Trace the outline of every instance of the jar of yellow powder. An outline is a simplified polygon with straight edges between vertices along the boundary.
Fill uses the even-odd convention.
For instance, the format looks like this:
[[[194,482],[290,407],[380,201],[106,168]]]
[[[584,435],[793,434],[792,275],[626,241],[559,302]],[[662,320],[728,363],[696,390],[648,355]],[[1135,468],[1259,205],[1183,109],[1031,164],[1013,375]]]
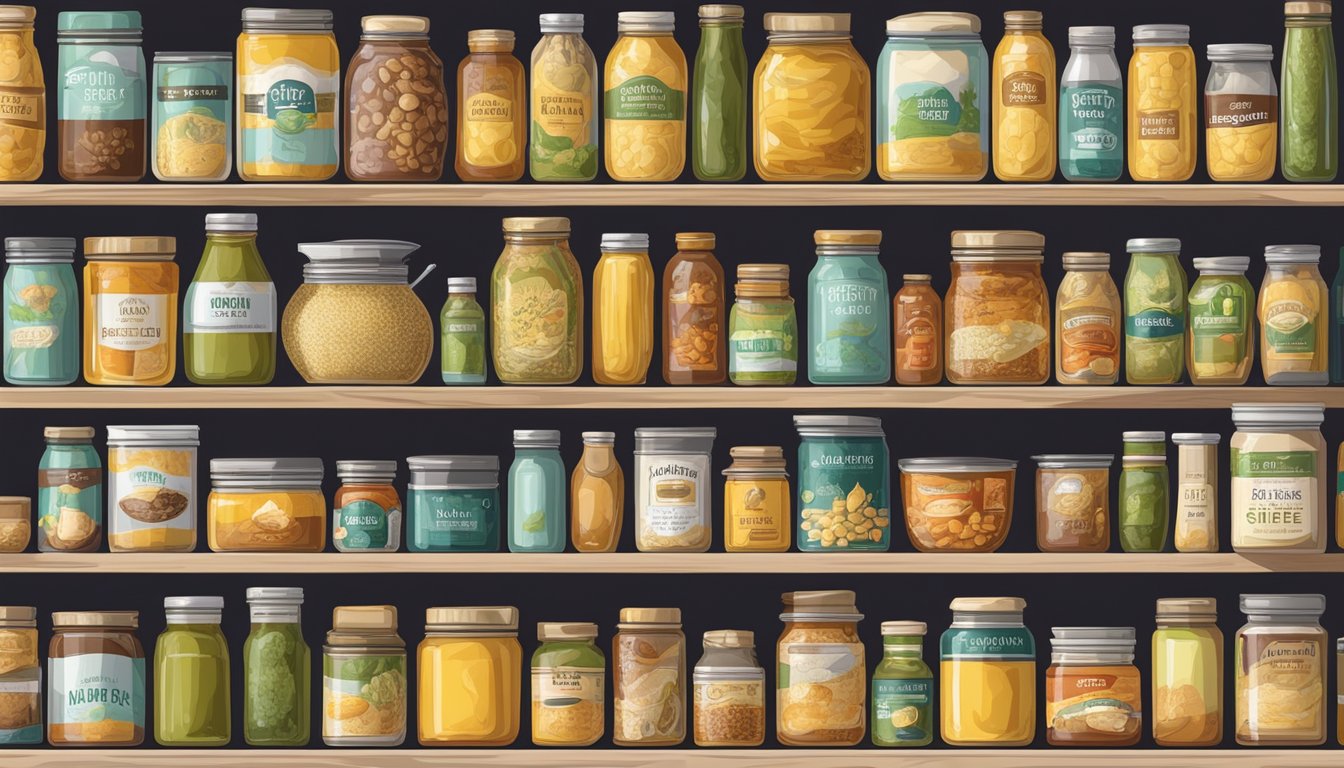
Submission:
[[[606,170],[614,181],[670,181],[679,178],[684,167],[686,152],[686,96],[688,69],[684,54],[673,37],[675,18],[672,12],[623,11],[618,14],[618,40],[606,59],[604,107],[606,139]]]
[[[1278,96],[1272,68],[1273,48],[1266,44],[1217,44],[1206,47],[1210,68],[1204,89],[1204,103],[1207,169],[1211,180],[1218,181],[1256,182],[1268,180],[1274,173],[1277,157]]]
[[[1038,11],[1009,11],[1004,14],[1005,34],[995,52],[993,67],[994,170],[1001,181],[1043,182],[1051,180],[1055,174],[1056,162],[1057,77],[1054,49],[1042,32],[1042,14]]]
[[[422,746],[508,746],[517,738],[520,726],[522,648],[517,638],[518,609],[510,606],[450,607],[429,608],[426,612],[426,636],[417,649],[419,676],[418,703],[418,739]]]
[[[1193,173],[1197,151],[1196,124],[1196,77],[1193,52],[1189,45],[1189,26],[1181,24],[1135,25],[1133,32],[1134,52],[1128,68],[1128,169],[1134,181],[1187,181]]]
[[[88,262],[84,271],[84,376],[89,385],[160,386],[171,382],[175,373],[178,312],[179,271],[175,261],[175,237],[132,236],[128,237],[91,237],[85,239],[84,250]]]

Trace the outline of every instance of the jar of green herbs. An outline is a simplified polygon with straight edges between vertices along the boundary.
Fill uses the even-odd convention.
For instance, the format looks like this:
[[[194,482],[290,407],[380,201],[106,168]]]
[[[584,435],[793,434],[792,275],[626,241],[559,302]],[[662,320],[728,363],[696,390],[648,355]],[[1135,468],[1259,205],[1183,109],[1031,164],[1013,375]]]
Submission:
[[[255,746],[305,746],[310,737],[310,651],[302,636],[300,610],[303,600],[303,589],[294,587],[253,587],[246,592],[251,620],[251,630],[244,644],[243,656],[245,689],[244,710],[244,735],[247,744]]]

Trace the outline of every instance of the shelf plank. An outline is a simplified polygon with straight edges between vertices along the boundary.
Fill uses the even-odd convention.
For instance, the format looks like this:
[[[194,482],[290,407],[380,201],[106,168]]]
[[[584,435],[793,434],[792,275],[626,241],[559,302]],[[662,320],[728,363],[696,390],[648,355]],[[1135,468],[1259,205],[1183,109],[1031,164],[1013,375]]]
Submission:
[[[1254,206],[1344,206],[1344,184],[992,184],[899,184],[877,183],[841,184],[622,184],[600,183],[574,184],[449,184],[252,183],[196,184],[16,184],[0,186],[0,206],[316,206],[549,207],[604,206]]]

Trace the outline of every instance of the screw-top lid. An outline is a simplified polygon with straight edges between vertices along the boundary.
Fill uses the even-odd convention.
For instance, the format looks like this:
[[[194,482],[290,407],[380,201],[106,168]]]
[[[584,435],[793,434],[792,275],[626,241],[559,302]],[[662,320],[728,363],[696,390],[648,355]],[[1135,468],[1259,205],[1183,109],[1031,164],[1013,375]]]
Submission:
[[[139,611],[79,611],[75,612],[52,612],[52,623],[54,628],[73,627],[101,627],[134,629],[138,628]]]
[[[649,248],[649,235],[645,233],[603,233],[600,246],[602,252],[647,252]]]
[[[955,612],[1002,613],[1022,613],[1026,606],[1026,602],[1023,598],[1015,597],[959,597],[952,600],[948,608]]]
[[[1045,454],[1031,456],[1041,469],[1103,469],[1111,467],[1114,461],[1114,455],[1110,454]]]
[[[596,623],[582,622],[538,622],[537,627],[537,639],[542,642],[586,641],[595,639],[598,634],[598,627]]]
[[[516,632],[518,625],[518,608],[510,606],[486,606],[482,607],[434,607],[426,610],[426,620],[427,630],[475,632]]]
[[[1210,61],[1219,62],[1258,61],[1273,61],[1273,47],[1267,44],[1249,43],[1232,43],[1230,44],[1211,44],[1206,47],[1206,56]]]
[[[1193,263],[1196,270],[1202,273],[1215,274],[1244,274],[1249,267],[1250,257],[1225,256],[1221,257],[1202,257],[1194,259]]]
[[[1003,472],[1016,471],[1017,460],[982,457],[926,457],[898,459],[897,465],[902,472],[934,474]]]
[[[744,6],[728,4],[710,4],[700,6],[698,10],[700,20],[718,20],[727,21],[740,20],[744,18]]]
[[[618,13],[617,24],[619,33],[670,33],[674,31],[675,25],[675,13],[670,11],[622,11]]]
[[[515,45],[515,34],[512,30],[502,29],[482,29],[478,30],[469,30],[467,37],[469,50],[475,51],[479,48],[503,49],[512,50]]]
[[[764,27],[768,34],[801,34],[848,35],[851,27],[851,13],[784,13],[772,12],[764,14]]]
[[[918,12],[890,18],[886,22],[886,31],[889,36],[943,36],[978,35],[981,29],[981,21],[976,14],[962,12]]]
[[[799,591],[784,593],[780,596],[785,609],[779,618],[784,621],[820,621],[825,620],[848,621],[861,621],[864,616],[857,609],[855,592],[850,590],[822,590],[820,591]]]
[[[1217,620],[1217,603],[1216,598],[1208,597],[1198,598],[1161,598],[1156,601],[1156,615],[1158,619],[1200,619]]]
[[[63,11],[57,15],[57,37],[112,36],[119,38],[139,38],[142,31],[142,17],[138,11]]]
[[[205,232],[256,232],[258,223],[257,213],[210,213],[205,216]]]
[[[447,286],[449,293],[475,293],[477,289],[477,281],[475,277],[449,277],[447,280]]]
[[[1062,256],[1062,262],[1065,270],[1092,271],[1101,271],[1108,270],[1110,265],[1110,254],[1105,252],[1064,252]]]
[[[398,626],[397,607],[390,605],[362,605],[358,606],[338,606],[333,609],[332,628],[326,635],[327,645],[338,648],[371,648],[397,650],[405,647],[405,641],[397,634]]]
[[[560,448],[562,436],[560,430],[546,430],[513,430],[514,447],[541,448]]]
[[[303,589],[299,587],[251,587],[246,590],[246,599],[249,603],[254,602],[268,602],[302,604],[304,599]]]
[[[681,610],[677,608],[648,608],[628,607],[620,609],[619,616],[619,621],[621,625],[634,624],[659,625],[681,625]]]
[[[839,247],[843,250],[855,246],[862,248],[875,248],[880,245],[883,233],[879,230],[815,230],[814,239],[819,251],[825,246]]]
[[[1165,444],[1166,438],[1165,432],[1157,431],[1127,431],[1122,433],[1122,438],[1123,442],[1146,443],[1156,442]]]
[[[1253,427],[1318,428],[1324,422],[1324,403],[1305,404],[1301,403],[1233,403],[1232,408],[1232,419],[1238,427]]]
[[[84,238],[84,256],[89,260],[129,261],[171,261],[176,255],[176,238],[169,236],[105,236]]]
[[[1126,251],[1131,254],[1144,253],[1154,253],[1163,254],[1172,253],[1179,254],[1181,247],[1181,241],[1176,238],[1132,238],[1126,241]]]
[[[1307,244],[1287,244],[1285,245],[1270,245],[1265,247],[1265,263],[1272,264],[1319,263],[1321,250],[1319,245]]]
[[[199,427],[195,425],[108,425],[106,428],[108,445],[133,446],[181,445],[192,446],[199,445]]]
[[[31,628],[36,627],[36,608],[31,606],[0,606],[0,628]]]
[[[1045,237],[1039,233],[1020,230],[993,230],[971,231],[959,230],[953,232],[951,238],[953,260],[957,262],[975,263],[988,262],[1042,262]]]
[[[503,229],[505,233],[541,236],[549,235],[554,236],[567,236],[570,232],[570,219],[563,217],[505,217],[503,221]]]
[[[738,281],[778,281],[787,282],[789,278],[789,264],[738,264],[736,272]]]
[[[1115,28],[1111,26],[1077,26],[1068,28],[1068,42],[1070,46],[1114,46],[1116,35]]]
[[[399,15],[373,15],[361,17],[361,30],[365,35],[405,37],[413,38],[426,36],[430,29],[430,21],[427,17]]]
[[[902,277],[903,282],[908,283],[928,283],[932,281],[932,275],[928,274],[917,274],[912,273],[908,274],[903,274]]]
[[[729,450],[733,463],[722,471],[723,476],[731,478],[736,477],[772,477],[787,476],[787,464],[782,446],[735,446]]]
[[[63,237],[7,237],[4,241],[6,261],[11,264],[73,263],[76,244],[75,238]]]
[[[924,636],[927,632],[927,623],[918,621],[886,621],[881,623],[881,635],[886,636],[909,637]]]
[[[398,467],[398,462],[394,460],[338,460],[336,464],[338,478],[344,482],[367,483],[384,483],[389,484],[395,480]]]
[[[323,460],[315,458],[218,458],[210,460],[210,474],[213,487],[217,489],[290,489],[319,490],[324,476]]]
[[[303,589],[298,587],[253,587],[246,590],[246,599],[249,605],[250,620],[254,623],[298,623],[300,619],[300,607],[304,601]]]
[[[584,29],[584,15],[580,13],[544,13],[539,16],[540,31],[544,34],[569,33],[582,33]]]
[[[1291,0],[1286,2],[1284,11],[1286,16],[1307,17],[1324,17],[1328,19],[1332,12],[1332,3],[1328,0],[1315,0],[1309,1]]]
[[[36,17],[36,8],[32,6],[14,5],[0,5],[0,25],[21,24],[25,24],[32,23]]]
[[[331,10],[316,9],[259,8],[243,8],[241,18],[244,31],[330,31],[333,27],[333,14]]]
[[[1037,30],[1042,29],[1043,15],[1040,11],[1028,10],[1013,10],[1004,12],[1003,17],[1006,30]]]
[[[0,521],[21,521],[25,523],[30,523],[32,501],[30,497],[22,496],[0,496]]]
[[[1284,616],[1318,616],[1325,612],[1327,599],[1321,594],[1240,594],[1239,603],[1241,613],[1249,615]]]
[[[746,630],[725,629],[708,631],[703,634],[703,647],[708,648],[747,648],[754,649],[754,632]]]
[[[222,596],[167,596],[163,602],[167,624],[217,624],[221,622],[224,600]]]
[[[676,246],[681,250],[702,251],[714,250],[716,243],[716,237],[714,233],[708,232],[680,232],[675,235]]]
[[[614,444],[616,436],[614,432],[592,431],[582,432],[581,437],[584,444],[597,445],[610,445]]]
[[[499,472],[499,457],[492,455],[449,455],[439,456],[424,455],[407,457],[408,468],[412,471],[470,471]]]
[[[837,415],[794,415],[793,422],[796,430],[802,437],[826,437],[842,435],[861,436],[883,436],[882,421],[876,417]]]
[[[44,428],[44,438],[48,440],[90,440],[94,437],[95,431],[93,427],[72,427],[50,426]]]
[[[1132,32],[1132,41],[1136,44],[1187,44],[1189,40],[1189,26],[1184,24],[1150,24],[1134,26]]]
[[[1171,438],[1172,442],[1178,445],[1218,445],[1221,441],[1221,435],[1217,433],[1197,433],[1184,432],[1180,433],[1172,433]]]

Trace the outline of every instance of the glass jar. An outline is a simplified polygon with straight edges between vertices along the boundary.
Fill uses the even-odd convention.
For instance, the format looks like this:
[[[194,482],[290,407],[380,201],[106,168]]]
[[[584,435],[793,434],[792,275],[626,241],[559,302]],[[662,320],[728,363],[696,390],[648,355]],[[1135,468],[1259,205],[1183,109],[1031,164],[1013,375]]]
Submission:
[[[994,53],[992,91],[993,95],[994,143],[993,159],[996,176],[1003,181],[1045,182],[1053,179],[1056,167],[1057,76],[1054,49],[1042,32],[1042,14],[1038,11],[1009,11],[1004,14],[1005,33]]]
[[[522,64],[513,54],[515,39],[514,31],[501,29],[469,30],[467,37],[469,53],[460,63],[457,72],[458,111],[455,168],[458,177],[465,182],[516,181],[521,178],[525,163],[524,149],[527,139],[526,115],[524,111],[526,79]]]
[[[992,552],[1002,546],[1010,530],[1017,461],[972,457],[904,458],[898,461],[905,512],[905,525],[908,537],[916,549],[925,552],[959,551]]]
[[[898,384],[919,386],[940,384],[943,377],[943,311],[941,298],[931,285],[932,276],[925,274],[905,274],[903,284],[893,299],[893,311],[895,367],[895,378]]]
[[[891,543],[890,530],[892,501],[889,453],[880,418],[855,416],[799,415],[792,419],[801,439],[798,451],[799,478],[798,483],[798,549],[805,552],[844,551],[888,551]]]
[[[1273,47],[1265,44],[1217,44],[1206,47],[1210,68],[1204,87],[1205,141],[1208,174],[1213,181],[1259,182],[1273,177],[1277,159],[1278,93],[1271,67]]]
[[[407,727],[407,658],[405,643],[399,635],[397,608],[390,605],[336,606],[333,611],[332,624],[323,647],[322,714],[322,740],[327,746],[397,746],[403,743]]]
[[[512,552],[563,552],[565,548],[566,518],[565,469],[560,453],[561,433],[557,430],[513,430],[515,458],[508,472],[508,549]]]
[[[1217,433],[1172,433],[1172,442],[1177,446],[1178,462],[1174,542],[1177,552],[1215,552],[1219,551],[1218,514],[1218,448],[1222,437]]]
[[[155,54],[153,59],[152,130],[150,149],[150,166],[157,180],[171,182],[215,182],[227,180],[232,169],[232,147],[234,139],[232,87],[234,77],[233,54],[228,52],[175,52]]]
[[[608,233],[602,235],[601,256],[594,270],[592,320],[592,370],[594,382],[600,385],[639,385],[645,382],[652,358],[654,301],[653,270],[649,257],[649,235],[640,233]]]
[[[1255,303],[1255,292],[1244,274],[1250,263],[1249,257],[1212,257],[1194,259],[1194,265],[1199,274],[1191,288],[1187,302],[1190,322],[1190,332],[1185,334],[1187,362],[1192,384],[1244,385],[1249,377],[1255,351],[1255,329],[1252,319],[1252,308]]]
[[[1036,483],[1036,537],[1038,549],[1043,552],[1106,552],[1110,544],[1110,469],[1114,461],[1114,455],[1076,454],[1050,454],[1031,457],[1037,462]]]
[[[1243,746],[1319,746],[1326,740],[1327,664],[1328,633],[1320,626],[1320,618],[1326,607],[1325,595],[1316,594],[1241,594],[1240,609],[1248,621],[1237,632],[1235,638],[1236,742]]]
[[[178,313],[179,269],[174,262],[176,246],[175,237],[89,237],[84,240],[84,253],[87,261],[84,271],[84,378],[90,385],[161,386],[171,382],[175,374]]]
[[[1182,24],[1148,24],[1133,27],[1134,50],[1128,68],[1128,169],[1132,179],[1139,182],[1150,181],[1181,182],[1190,179],[1195,167],[1197,152],[1197,90],[1194,54],[1189,44],[1189,26]]]
[[[1330,288],[1329,295],[1332,319],[1329,323],[1329,339],[1330,347],[1327,355],[1330,366],[1330,384],[1344,384],[1344,248],[1340,248],[1336,272]]]
[[[1260,338],[1262,369],[1266,383],[1272,385],[1324,385],[1328,383],[1328,323],[1329,291],[1319,271],[1320,247],[1315,245],[1270,245],[1265,248],[1266,273],[1260,289],[1258,314],[1262,327]]]
[[[491,280],[492,352],[496,372],[504,384],[572,384],[582,372],[584,300],[583,278],[569,245],[570,221],[561,217],[515,217],[503,219],[505,246],[494,267]]]
[[[532,140],[528,142],[530,176],[536,181],[591,181],[598,172],[598,76],[595,55],[583,38],[584,15],[575,13],[545,13],[540,15],[541,38],[531,54],[530,116]]]
[[[711,4],[700,6],[698,11],[701,36],[693,71],[690,112],[692,125],[691,150],[693,171],[699,181],[738,182],[744,177],[747,164],[748,64],[743,41],[744,9],[741,5]]]
[[[663,318],[662,337],[664,382],[673,385],[721,385],[727,378],[725,323],[725,279],[722,266],[713,253],[716,241],[713,232],[682,232],[676,234],[677,250],[663,272]]]
[[[1232,417],[1237,429],[1230,440],[1232,548],[1239,552],[1286,552],[1321,553],[1325,550],[1327,534],[1325,469],[1327,460],[1326,445],[1320,429],[1325,416],[1323,404],[1242,404],[1232,406]],[[1336,541],[1344,539],[1344,529],[1336,528]],[[1336,510],[1337,522],[1344,510]]]
[[[197,747],[227,746],[231,738],[230,665],[228,643],[220,627],[224,602],[221,596],[181,596],[164,598],[166,628],[156,641],[154,660],[154,733],[156,742],[162,746]]]
[[[791,746],[831,747],[852,746],[863,740],[866,726],[866,666],[864,646],[858,634],[858,623],[865,617],[857,610],[855,592],[846,590],[784,593],[782,597],[785,611],[779,615],[784,627],[777,644],[777,709],[776,734],[780,743]]]
[[[0,553],[10,554],[25,552],[32,538],[32,506],[30,497],[22,496],[0,496]]]
[[[38,548],[39,552],[96,552],[102,545],[104,507],[102,497],[103,470],[98,451],[92,447],[93,427],[49,427],[43,428],[46,447],[38,467],[37,524],[39,529]]]
[[[145,653],[137,634],[139,611],[104,611],[100,612],[53,612],[52,617],[53,632],[47,654],[47,742],[53,746],[130,747],[139,745],[144,741],[146,697]]]
[[[724,546],[726,551],[786,552],[790,545],[791,509],[787,466],[782,448],[777,446],[740,446],[729,450],[733,463],[721,473],[726,477],[724,485]]]
[[[764,742],[766,727],[765,672],[756,658],[753,632],[741,630],[714,630],[703,635],[704,652],[693,671],[693,730],[695,745],[702,747],[758,747]]]
[[[273,380],[276,362],[277,296],[275,286],[256,246],[257,214],[216,213],[205,215],[206,241],[201,261],[185,294],[183,305],[183,347],[184,367],[189,380],[200,385],[267,385]]]
[[[928,629],[924,622],[906,621],[882,622],[883,655],[872,676],[872,742],[877,747],[918,747],[932,743],[933,673],[923,659],[923,639]]]
[[[301,243],[296,248],[310,260],[303,268],[304,281],[286,305],[282,319],[282,337],[287,355],[305,381],[314,384],[412,384],[418,381],[430,362],[434,344],[433,320],[412,288],[435,268],[431,263],[414,282],[409,282],[408,258],[421,246],[411,242],[391,240],[344,240],[324,243]]]
[[[686,644],[681,625],[681,611],[677,608],[622,608],[619,615],[618,631],[613,640],[613,685],[614,699],[613,742],[619,746],[677,746],[684,741],[686,733]]]
[[[712,446],[717,433],[715,428],[688,427],[656,428],[642,427],[635,430],[635,508],[636,546],[640,552],[706,552],[711,544]]]
[[[1165,432],[1124,432],[1124,448],[1118,498],[1118,524],[1122,549],[1126,552],[1162,552],[1168,536],[1170,511],[1169,486],[1169,474],[1166,461]]]
[[[1124,169],[1124,96],[1122,76],[1115,54],[1115,28],[1108,26],[1080,26],[1068,28],[1068,40],[1071,52],[1061,78],[1059,112],[1059,163],[1061,172],[1068,181],[1091,182],[1117,181]]]
[[[520,726],[522,649],[517,638],[518,609],[510,606],[431,608],[426,610],[426,636],[417,649],[419,673],[418,712],[418,739],[422,746],[469,746],[473,747],[508,746],[517,738]]]
[[[945,304],[947,367],[948,380],[955,384],[1043,384],[1050,376],[1050,318],[1049,297],[1041,272],[1045,239],[1039,233],[1024,231],[957,231],[952,234],[952,277]]]
[[[1184,376],[1187,314],[1186,298],[1188,290],[1186,274],[1179,260],[1181,241],[1174,238],[1135,238],[1127,241],[1126,248],[1131,258],[1124,285],[1125,335],[1125,366],[1127,383],[1134,385],[1156,385],[1179,384]]]
[[[1138,668],[1134,665],[1135,629],[1131,627],[1053,627],[1051,665],[1046,672],[1046,704],[1047,742],[1055,746],[1098,747],[1131,747],[1140,740],[1142,721],[1141,681]]]
[[[593,745],[605,733],[605,713],[604,692],[606,676],[606,658],[595,643],[599,628],[593,623],[542,622],[537,625],[538,646],[531,659],[531,709],[532,743],[539,746],[583,747]]]
[[[798,351],[797,317],[794,302],[789,293],[789,267],[785,264],[739,264],[737,269],[736,298],[730,313],[729,325],[728,373],[733,384],[743,386],[770,385],[791,385],[796,382]]]
[[[410,472],[407,513],[408,549],[412,552],[496,552],[500,546],[499,460],[497,456],[412,456],[407,459]]]
[[[322,460],[317,458],[260,458],[256,459],[211,459],[210,466],[212,488],[207,504],[208,545],[212,551],[322,552],[325,544],[326,501],[321,489],[324,473]]]
[[[337,550],[343,552],[397,552],[400,546],[402,526],[402,504],[394,483],[398,466],[396,460],[337,460],[337,475],[340,485],[333,499],[333,529],[332,542]]]
[[[1109,385],[1118,382],[1120,366],[1120,340],[1123,310],[1119,292],[1109,272],[1110,254],[1102,252],[1066,252],[1061,256],[1065,272],[1056,296],[1056,317],[1055,378],[1062,385]]]
[[[108,425],[107,430],[108,460],[107,464],[108,540],[110,552],[142,551],[189,552],[195,549],[197,541],[196,514],[199,502],[196,482],[199,429],[197,425],[152,425],[118,426]]]
[[[686,92],[689,77],[685,56],[673,37],[675,13],[659,11],[620,11],[618,15],[618,38],[606,59],[604,105],[606,141],[605,162],[607,173],[615,181],[674,181],[684,170],[686,150]]]
[[[897,16],[886,21],[887,41],[879,57],[877,73],[877,163],[879,176],[885,181],[980,181],[988,168],[989,112],[986,95],[989,85],[988,55],[980,37],[981,21],[975,14],[950,12],[922,12]]]
[[[28,606],[0,606],[0,647],[5,648],[3,660],[0,664],[0,689],[5,706],[3,720],[0,720],[0,744],[7,746],[35,745],[43,743],[42,696],[42,676],[38,652],[38,634],[35,608]]]
[[[953,615],[952,625],[943,633],[940,643],[940,736],[951,746],[1021,746],[1031,743],[1035,735],[1036,711],[1036,664],[1034,636],[1021,622],[1026,600],[1014,597],[988,597],[984,598],[955,598],[950,605]]]
[[[1163,598],[1156,601],[1156,628],[1152,640],[1152,664],[1153,738],[1160,746],[1213,747],[1222,742],[1223,704],[1223,636],[1217,625],[1217,606],[1215,598]]]
[[[43,157],[47,133],[45,84],[39,54],[34,42],[34,23],[37,10],[32,6],[9,5],[0,7],[0,48],[12,52],[13,63],[0,73],[0,98],[7,106],[4,123],[0,125],[0,142],[5,145],[0,151],[0,182],[36,181],[43,173]]]
[[[571,542],[578,552],[614,552],[620,543],[624,512],[625,482],[623,471],[614,453],[615,433],[609,432],[582,432],[583,453],[571,476]]]
[[[5,239],[5,257],[8,265],[4,281],[5,303],[8,309],[3,316],[4,381],[16,385],[64,385],[72,383],[79,377],[79,292],[73,268],[75,239],[62,237],[44,238],[11,237]],[[0,44],[3,40],[3,7],[0,7]],[[0,122],[0,145],[3,141],[5,126]],[[0,160],[0,181],[5,169]],[[0,101],[6,98],[0,86]]]
[[[146,66],[142,46],[141,14],[136,11],[65,11],[58,13],[57,32],[61,89],[57,103],[59,170],[62,179],[72,182],[135,182],[143,178],[146,170],[147,144],[146,107]]]
[[[877,257],[882,234],[879,230],[818,230],[814,233],[817,261],[808,278],[809,308],[809,333],[808,376],[812,384],[887,384],[891,375],[891,349],[886,341],[891,337],[891,320],[887,276]]]
[[[1339,162],[1338,131],[1338,77],[1332,27],[1330,2],[1290,0],[1284,4],[1285,32],[1281,69],[1282,99],[1280,104],[1283,129],[1280,137],[1283,175],[1287,181],[1330,182],[1335,180]]]
[[[243,728],[246,744],[253,746],[305,746],[309,740],[311,656],[309,648],[303,638],[300,613],[304,597],[302,587],[250,587],[246,592],[252,626],[243,647],[244,713]]]
[[[477,282],[475,277],[454,277],[447,280],[448,296],[440,312],[441,354],[441,372],[444,383],[480,385],[487,382],[485,311],[476,299]]]
[[[341,94],[340,67],[341,59],[333,32],[333,12],[319,9],[244,8],[241,15],[242,31],[237,40],[238,174],[243,181],[324,181],[334,176],[339,166],[340,142],[336,109]],[[361,92],[350,86],[346,91],[351,94]]]

